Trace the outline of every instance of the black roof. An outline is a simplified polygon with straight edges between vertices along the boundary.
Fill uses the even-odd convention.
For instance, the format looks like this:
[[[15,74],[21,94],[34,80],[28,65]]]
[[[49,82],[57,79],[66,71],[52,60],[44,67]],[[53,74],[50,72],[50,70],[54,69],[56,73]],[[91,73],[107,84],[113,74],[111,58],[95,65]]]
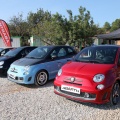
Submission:
[[[50,45],[46,46],[38,46],[41,47],[48,47],[52,48],[59,47],[71,47],[72,49],[72,46],[64,45]]]
[[[120,28],[110,33],[106,34],[100,34],[96,36],[100,39],[111,40],[120,40]]]
[[[89,47],[118,47],[116,48],[120,47],[120,45],[116,45],[107,44],[103,45],[94,45]]]

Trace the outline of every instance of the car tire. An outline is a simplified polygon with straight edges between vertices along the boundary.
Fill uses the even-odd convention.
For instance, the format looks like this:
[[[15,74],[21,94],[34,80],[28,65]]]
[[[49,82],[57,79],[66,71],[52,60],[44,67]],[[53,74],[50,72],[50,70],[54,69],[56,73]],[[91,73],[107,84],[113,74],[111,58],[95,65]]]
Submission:
[[[42,85],[46,84],[46,83],[48,80],[48,75],[46,71],[39,71],[36,76],[35,81],[35,85],[39,86],[43,86]]]
[[[110,99],[110,104],[113,105],[117,105],[120,99],[120,86],[118,82],[116,82],[113,87],[111,92]]]

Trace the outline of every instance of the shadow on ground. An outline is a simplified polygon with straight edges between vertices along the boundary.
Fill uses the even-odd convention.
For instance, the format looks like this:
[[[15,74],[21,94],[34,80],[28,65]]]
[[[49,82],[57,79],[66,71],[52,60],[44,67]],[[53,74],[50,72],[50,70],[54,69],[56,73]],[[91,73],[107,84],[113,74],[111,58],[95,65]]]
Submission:
[[[5,75],[0,75],[0,78],[7,78],[7,76]]]
[[[97,104],[84,102],[80,102],[68,99],[69,100],[77,103],[80,104],[91,107],[99,109],[109,110],[112,109],[112,110],[119,109],[120,107],[120,102],[116,105],[112,105],[109,103],[101,104]]]
[[[34,84],[24,85],[26,84],[21,84],[15,83],[17,84],[25,87],[34,89],[39,88],[49,87],[53,86],[54,79],[50,80],[44,85],[42,86],[37,86]]]

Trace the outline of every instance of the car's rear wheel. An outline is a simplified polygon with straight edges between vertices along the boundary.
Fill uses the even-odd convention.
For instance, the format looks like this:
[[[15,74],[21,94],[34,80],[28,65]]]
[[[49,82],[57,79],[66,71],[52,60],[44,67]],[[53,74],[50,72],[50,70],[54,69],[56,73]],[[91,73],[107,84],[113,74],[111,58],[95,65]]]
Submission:
[[[112,90],[110,98],[110,101],[111,105],[115,105],[118,104],[120,97],[120,86],[118,82],[116,82],[113,87]]]
[[[48,75],[46,71],[39,71],[36,76],[35,80],[35,84],[38,86],[42,86],[42,85],[46,84],[46,83],[48,80]]]

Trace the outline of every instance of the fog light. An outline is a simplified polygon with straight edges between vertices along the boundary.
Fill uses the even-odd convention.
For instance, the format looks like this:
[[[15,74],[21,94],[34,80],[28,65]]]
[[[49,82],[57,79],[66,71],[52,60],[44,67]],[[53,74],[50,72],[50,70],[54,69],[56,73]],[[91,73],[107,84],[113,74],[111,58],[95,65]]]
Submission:
[[[29,76],[28,81],[30,81],[32,77],[30,77]]]
[[[24,72],[23,75],[28,75],[30,73],[28,72]]]
[[[89,98],[89,94],[87,93],[85,93],[84,96],[84,98]]]
[[[101,90],[105,87],[104,86],[103,84],[99,84],[97,87],[97,89]]]

